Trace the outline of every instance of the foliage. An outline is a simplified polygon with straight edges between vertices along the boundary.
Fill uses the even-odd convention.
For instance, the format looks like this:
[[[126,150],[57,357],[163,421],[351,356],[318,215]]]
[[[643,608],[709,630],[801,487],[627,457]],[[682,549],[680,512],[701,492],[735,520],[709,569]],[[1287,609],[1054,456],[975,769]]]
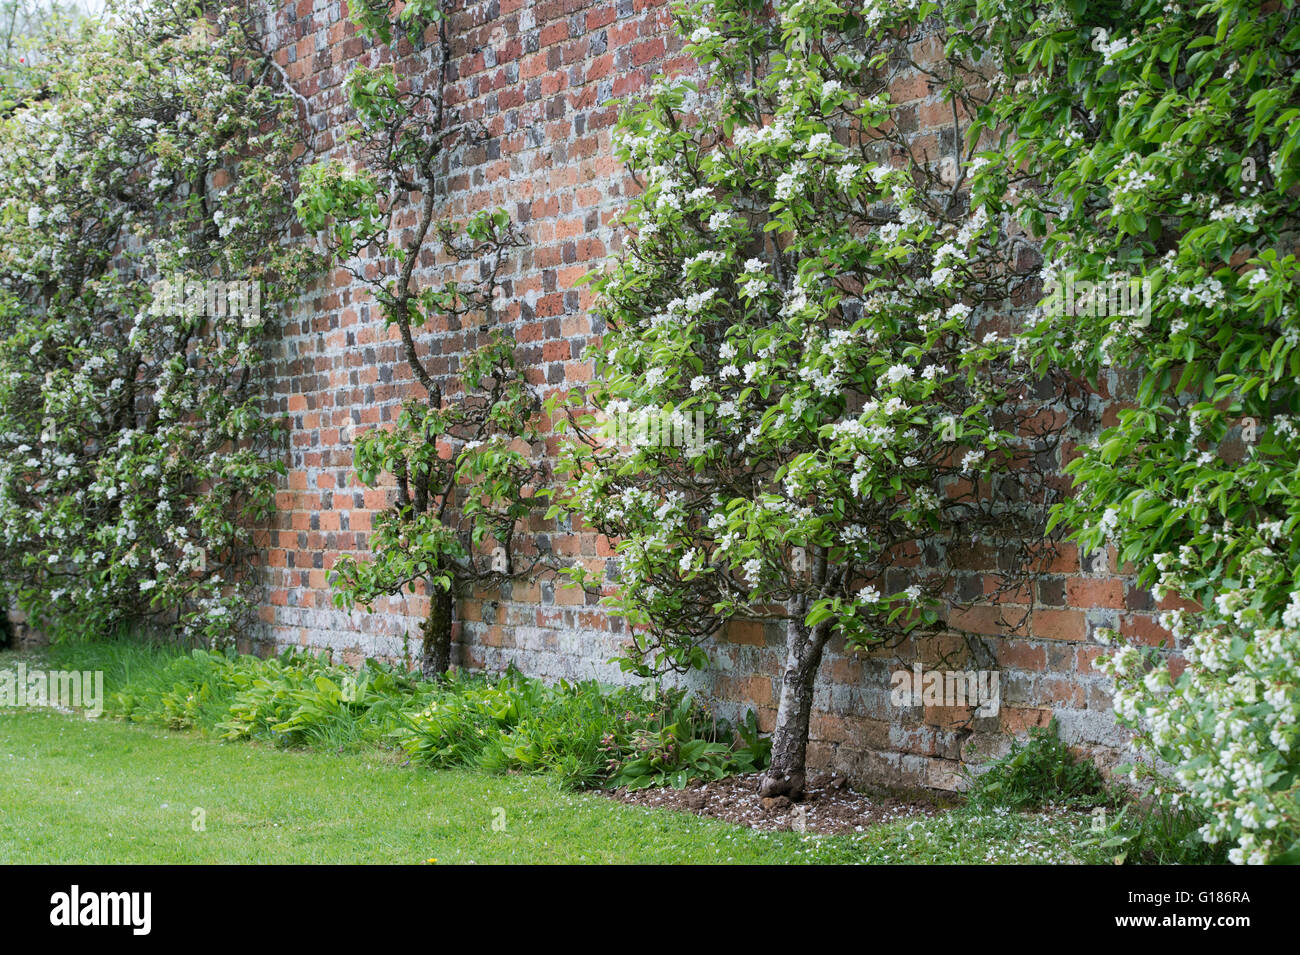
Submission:
[[[670,784],[682,789],[693,778],[709,780],[719,779],[729,775],[730,748],[725,744],[691,736],[689,717],[675,710],[664,718],[673,720],[653,730],[644,729],[635,731],[629,743],[634,755],[624,761],[610,781],[611,786],[633,790]]]
[[[496,683],[460,679],[451,683],[452,693],[437,697],[424,711],[412,716],[396,737],[411,757],[432,766],[473,765],[492,771],[542,771],[553,773],[572,785],[640,788],[651,785],[685,786],[691,779],[713,779],[757,768],[749,748],[732,749],[726,724],[713,722],[699,704],[679,691],[647,695],[630,688],[608,690],[591,681],[574,684],[562,682],[552,687],[511,672]]]
[[[1174,681],[1167,664],[1153,649],[1122,645],[1103,665],[1116,681],[1115,708],[1121,719],[1135,729],[1144,750],[1175,768],[1174,798],[1186,797],[1205,819],[1198,836],[1211,845],[1230,843],[1229,858],[1233,863],[1279,861],[1300,862],[1300,785],[1296,750],[1300,699],[1295,686],[1300,667],[1300,638],[1296,624],[1272,626],[1267,588],[1222,592],[1213,607],[1202,613],[1175,610],[1161,617],[1184,649],[1188,668]],[[1246,564],[1254,570],[1275,569],[1280,560],[1271,556]]]
[[[171,729],[207,728],[215,725],[228,711],[236,691],[233,658],[229,651],[213,652],[196,650],[165,661],[161,667],[151,667],[124,677],[121,690],[111,693],[106,709],[109,714],[134,722],[163,725]]]
[[[708,718],[691,698],[682,698],[673,706],[665,706],[661,724],[658,728],[635,730],[627,746],[623,761],[609,781],[610,786],[634,789],[670,785],[681,789],[692,779],[715,780],[739,773],[753,773],[765,768],[770,760],[771,738],[760,733],[754,711],[747,710],[745,718],[736,729],[737,738],[730,746],[720,741],[727,735],[726,730],[702,733],[703,721]]]
[[[397,744],[414,762],[435,767],[472,767],[495,773],[522,772],[552,774],[573,787],[672,785],[762,769],[766,746],[751,712],[736,739],[726,721],[715,721],[701,705],[680,691],[653,692],[602,686],[593,681],[550,686],[512,670],[497,680],[455,675],[440,685],[423,682],[391,666],[370,659],[357,671],[330,662],[325,655],[290,649],[271,659],[198,649],[187,655],[139,658],[128,648],[77,644],[78,659],[94,661],[126,683],[110,695],[107,712],[127,720],[179,729],[198,729],[226,740],[264,740],[285,746],[344,747],[385,742]],[[129,658],[134,665],[128,678],[118,662]]]
[[[450,40],[439,5],[431,0],[392,8],[386,1],[357,4],[351,14],[360,32],[385,48],[402,36],[416,45],[416,76],[393,64],[354,68],[345,80],[361,161],[356,167],[334,159],[308,169],[296,207],[306,229],[319,234],[328,254],[370,288],[387,325],[401,333],[405,359],[421,393],[407,400],[393,425],[369,430],[356,439],[354,457],[358,477],[370,487],[394,480],[398,492],[393,507],[377,517],[369,540],[371,561],[345,556],[335,567],[336,604],[372,606],[377,597],[423,586],[431,596],[422,664],[426,677],[441,675],[449,668],[453,596],[466,584],[527,574],[537,563],[537,553],[515,562],[516,537],[537,503],[537,486],[546,471],[538,454],[537,399],[516,366],[512,339],[495,327],[504,319],[509,283],[501,274],[511,252],[524,243],[505,210],[482,210],[460,224],[443,217],[437,196],[445,193],[445,168],[456,150],[481,138],[482,130],[460,121],[447,101]],[[469,352],[443,373],[430,372],[442,352],[418,348],[416,336],[423,327],[464,332]],[[441,280],[420,286],[416,269],[436,265]]]
[[[984,767],[979,774],[969,779],[968,801],[978,809],[1002,808],[1021,810],[1051,805],[1081,807],[1105,804],[1111,800],[1104,779],[1094,763],[1076,755],[1060,740],[1058,722],[1053,718],[1046,727],[1031,727],[1027,742],[1014,740],[1008,753]]]
[[[378,739],[396,727],[400,708],[409,705],[418,688],[408,675],[371,660],[358,671],[330,663],[327,656],[288,648],[275,658],[265,659],[222,651],[195,650],[153,669],[125,678],[123,688],[111,695],[109,713],[136,722],[160,724],[172,729],[201,729],[226,740],[263,739],[286,745],[345,745]]]
[[[1115,392],[1115,369],[1134,369],[1135,387],[1123,389],[1117,421],[1084,446],[1069,466],[1076,492],[1054,514],[1087,550],[1115,549],[1159,599],[1171,593],[1205,609],[1168,618],[1188,652],[1188,667],[1172,689],[1164,663],[1127,651],[1114,660],[1121,716],[1146,727],[1138,739],[1173,762],[1193,798],[1212,819],[1206,837],[1235,839],[1234,861],[1263,861],[1297,849],[1296,761],[1290,745],[1300,701],[1294,654],[1300,614],[1300,431],[1300,318],[1296,307],[1300,97],[1295,82],[1300,46],[1296,3],[1223,0],[1186,5],[1139,0],[1021,4],[968,0],[943,8],[960,33],[950,48],[977,44],[998,54],[1004,75],[972,131],[1002,129],[1001,149],[988,151],[972,191],[992,215],[1008,209],[1043,240],[1045,280],[1075,283],[1075,311],[1047,308],[1025,338],[1026,353],[1040,366],[1061,365]],[[1083,285],[1130,277],[1151,282],[1150,308],[1123,314]]]
[[[516,525],[534,508],[525,489],[540,471],[514,440],[521,435],[526,443],[541,440],[533,421],[533,397],[514,365],[513,342],[498,336],[468,358],[461,377],[467,389],[480,393],[470,401],[450,403],[436,409],[421,401],[406,402],[393,429],[375,428],[357,439],[353,461],[362,482],[374,487],[384,474],[412,476],[415,492],[395,507],[376,516],[369,543],[374,559],[362,562],[347,554],[335,567],[336,602],[341,606],[371,603],[382,594],[394,593],[432,576],[436,585],[448,589],[457,581],[509,577]],[[482,551],[484,544],[500,549],[500,558]]]
[[[183,4],[151,6],[129,21],[102,28],[91,22],[51,36],[42,49],[48,97],[27,102],[0,119],[0,567],[0,574],[34,624],[58,635],[108,632],[125,621],[153,618],[176,625],[190,639],[211,643],[227,640],[246,622],[256,595],[248,564],[253,552],[250,524],[271,510],[280,465],[268,456],[280,436],[258,393],[265,316],[209,301],[210,282],[268,282],[267,310],[293,289],[308,260],[301,251],[284,247],[299,136],[294,107],[252,39],[245,9],[228,5],[207,18]],[[160,297],[161,281],[185,293]]]
[[[1079,841],[1082,846],[1107,851],[1114,862],[1161,865],[1220,865],[1229,861],[1224,843],[1209,844],[1203,839],[1200,831],[1205,823],[1205,814],[1178,791],[1162,790],[1154,795],[1128,802],[1104,817],[1104,824]]]
[[[217,726],[224,738],[233,740],[271,736],[285,745],[341,745],[376,738],[396,726],[400,713],[417,687],[409,675],[369,659],[356,674],[346,668],[332,667],[319,658],[291,654],[278,661],[268,661],[265,670],[255,678],[237,677],[235,685],[243,687],[232,701],[229,718]]]

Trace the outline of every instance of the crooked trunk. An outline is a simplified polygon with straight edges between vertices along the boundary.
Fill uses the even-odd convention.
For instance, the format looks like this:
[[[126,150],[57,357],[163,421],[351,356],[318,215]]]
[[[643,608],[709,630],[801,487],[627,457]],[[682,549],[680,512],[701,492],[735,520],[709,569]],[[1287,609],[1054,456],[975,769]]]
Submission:
[[[761,797],[785,796],[795,801],[802,797],[806,779],[805,765],[814,690],[825,644],[829,635],[829,627],[824,623],[809,628],[803,622],[802,615],[795,615],[788,622],[787,656],[775,726],[772,736],[771,761],[761,781],[759,793]]]
[[[449,589],[434,584],[431,589],[429,613],[422,627],[421,673],[426,680],[441,682],[450,668],[453,612],[453,595]]]

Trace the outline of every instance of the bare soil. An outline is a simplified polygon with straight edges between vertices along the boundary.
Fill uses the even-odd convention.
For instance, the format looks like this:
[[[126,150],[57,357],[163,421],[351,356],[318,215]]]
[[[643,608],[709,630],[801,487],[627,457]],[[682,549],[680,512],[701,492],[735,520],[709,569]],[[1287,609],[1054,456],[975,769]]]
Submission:
[[[903,819],[934,815],[943,809],[934,799],[921,795],[914,797],[894,794],[854,792],[840,776],[810,776],[802,802],[793,803],[784,797],[760,800],[758,793],[759,773],[691,785],[684,789],[652,788],[633,791],[618,789],[604,792],[610,797],[629,804],[689,812],[761,831],[803,831],[830,835],[860,832],[871,826]]]

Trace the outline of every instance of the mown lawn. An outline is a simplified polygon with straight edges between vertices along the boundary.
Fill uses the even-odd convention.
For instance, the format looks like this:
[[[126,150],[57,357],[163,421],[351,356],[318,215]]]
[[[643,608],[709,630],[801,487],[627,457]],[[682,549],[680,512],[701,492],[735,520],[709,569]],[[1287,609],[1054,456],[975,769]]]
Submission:
[[[597,795],[568,793],[545,777],[497,777],[465,771],[410,770],[385,751],[355,754],[284,751],[257,744],[222,744],[202,737],[44,711],[0,712],[0,862],[121,863],[423,863],[431,859],[441,863],[698,863],[1075,861],[1068,848],[1086,824],[1080,817],[991,816],[976,825],[966,816],[884,825],[853,839],[757,833],[685,814],[627,807]],[[193,831],[195,808],[203,809],[206,832]]]
[[[0,789],[7,795],[0,811],[0,861],[91,863],[370,863],[657,862],[727,859],[742,862],[777,862],[796,857],[797,839],[728,838],[739,831],[682,814],[640,812],[592,795],[568,794],[547,778],[490,776],[462,771],[414,771],[395,765],[386,750],[357,755],[279,750],[257,744],[223,744],[192,735],[50,713],[24,711],[0,715]],[[193,831],[194,808],[204,810],[206,832]]]
[[[597,794],[571,792],[550,776],[494,775],[468,770],[414,769],[394,750],[374,745],[346,752],[283,749],[260,743],[222,743],[201,735],[41,709],[0,709],[0,863],[621,863],[736,863],[1105,862],[1101,852],[1078,847],[1089,822],[1083,814],[955,813],[876,827],[851,837],[756,832],[684,813],[627,806]],[[15,662],[15,654],[0,654],[0,667]]]

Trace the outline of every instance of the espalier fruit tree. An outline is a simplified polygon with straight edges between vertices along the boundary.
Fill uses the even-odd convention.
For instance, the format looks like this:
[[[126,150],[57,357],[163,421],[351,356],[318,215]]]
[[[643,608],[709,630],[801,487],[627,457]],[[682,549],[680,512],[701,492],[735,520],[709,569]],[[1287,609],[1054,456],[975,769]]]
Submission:
[[[538,422],[538,399],[516,365],[512,335],[502,332],[509,282],[503,271],[524,239],[504,210],[484,210],[457,224],[443,215],[450,157],[484,135],[475,124],[462,121],[448,102],[450,43],[444,7],[426,0],[393,7],[381,2],[355,6],[352,19],[380,53],[411,44],[411,56],[375,66],[356,66],[345,81],[360,157],[354,165],[335,160],[308,169],[298,203],[299,217],[308,230],[319,233],[329,254],[370,290],[387,327],[396,329],[418,395],[405,401],[393,425],[367,430],[355,440],[354,459],[357,475],[371,487],[391,482],[397,491],[393,505],[376,517],[369,540],[370,560],[347,555],[334,567],[337,604],[370,606],[381,596],[423,591],[431,604],[422,629],[421,667],[427,678],[440,678],[449,669],[456,598],[474,585],[504,581],[534,571],[545,555],[521,538],[541,499],[537,493],[546,473]],[[448,358],[435,354],[420,336],[432,330],[463,333],[469,353]],[[433,360],[449,362],[446,372],[431,371]]]
[[[778,619],[785,632],[785,664],[764,796],[801,795],[816,675],[829,640],[869,648],[948,627],[956,552],[978,544],[1003,554],[1004,585],[1014,589],[1036,567],[1049,488],[1036,464],[1051,453],[1056,433],[1035,416],[1053,388],[1020,363],[1009,331],[1033,268],[1016,235],[968,203],[972,152],[961,120],[979,108],[977,66],[916,60],[925,30],[904,15],[865,15],[825,2],[766,4],[723,0],[677,10],[677,21],[704,79],[660,80],[647,98],[626,105],[618,130],[619,155],[644,186],[626,217],[631,233],[619,263],[594,281],[608,331],[595,351],[598,384],[591,394],[570,396],[569,491],[564,503],[618,543],[619,592],[611,604],[632,626],[627,666],[646,673],[705,665],[705,644],[730,617]],[[952,103],[952,125],[939,137],[916,136],[890,94],[897,83],[917,76]],[[670,421],[654,441],[612,441],[597,420],[648,414]],[[690,431],[690,442],[661,439]]]

